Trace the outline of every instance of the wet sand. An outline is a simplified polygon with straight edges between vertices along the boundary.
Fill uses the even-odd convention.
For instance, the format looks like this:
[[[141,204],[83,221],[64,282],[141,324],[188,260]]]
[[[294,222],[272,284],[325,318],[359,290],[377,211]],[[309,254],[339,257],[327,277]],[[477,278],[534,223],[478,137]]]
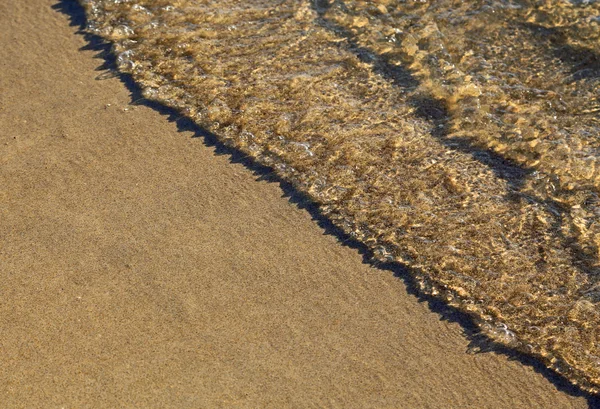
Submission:
[[[369,267],[356,249],[343,245],[286,196],[278,184],[266,181],[243,165],[218,152],[194,132],[181,130],[169,116],[143,105],[133,105],[130,91],[117,77],[96,81],[102,61],[62,10],[78,10],[71,1],[56,7],[56,0],[0,3],[0,270],[0,392],[3,407],[261,407],[452,408],[588,408],[595,404],[527,365],[497,353],[467,354],[469,342],[459,324],[448,322],[408,292],[405,284],[390,271]]]

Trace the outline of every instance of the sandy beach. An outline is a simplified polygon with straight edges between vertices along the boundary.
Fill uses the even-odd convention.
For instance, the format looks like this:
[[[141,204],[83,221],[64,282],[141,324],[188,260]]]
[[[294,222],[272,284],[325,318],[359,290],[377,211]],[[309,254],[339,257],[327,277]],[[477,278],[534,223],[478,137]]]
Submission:
[[[135,407],[208,408],[306,408],[594,408],[599,403],[539,366],[502,352],[467,353],[473,343],[462,326],[414,295],[399,273],[366,264],[359,250],[344,244],[275,182],[248,166],[167,110],[155,109],[148,104],[131,104],[138,98],[120,78],[106,74],[104,56],[79,32],[83,13],[75,1],[35,0],[0,2],[0,286],[0,407],[94,408]]]

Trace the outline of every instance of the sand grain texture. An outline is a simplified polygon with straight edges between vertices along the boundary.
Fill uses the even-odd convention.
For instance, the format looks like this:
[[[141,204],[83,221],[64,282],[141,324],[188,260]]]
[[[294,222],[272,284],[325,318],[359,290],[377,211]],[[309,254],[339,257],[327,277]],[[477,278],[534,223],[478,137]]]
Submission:
[[[101,63],[69,22],[69,17],[52,8],[56,1],[0,2],[0,275],[0,395],[3,407],[250,407],[463,408],[588,408],[586,399],[565,394],[532,368],[493,353],[470,355],[459,325],[447,323],[408,293],[403,283],[391,273],[364,265],[357,251],[343,246],[283,196],[279,185],[258,180],[252,172],[203,144],[192,132],[178,132],[176,125],[146,106],[130,106],[131,96],[119,79],[95,80]],[[69,1],[60,7],[75,7]]]

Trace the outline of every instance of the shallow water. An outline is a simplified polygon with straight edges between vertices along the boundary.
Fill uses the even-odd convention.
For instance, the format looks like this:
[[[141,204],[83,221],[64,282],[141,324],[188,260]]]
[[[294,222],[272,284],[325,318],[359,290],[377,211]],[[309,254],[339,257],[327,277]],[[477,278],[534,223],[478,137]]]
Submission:
[[[598,282],[600,227],[598,147],[600,63],[600,4],[590,1],[311,1],[80,0],[87,10],[90,31],[112,41],[120,69],[142,84],[146,98],[177,108],[230,145],[251,155],[308,194],[334,223],[369,246],[379,259],[400,261],[409,265],[424,290],[474,315],[483,331],[499,342],[534,355],[575,383],[595,392],[600,385],[600,286]]]

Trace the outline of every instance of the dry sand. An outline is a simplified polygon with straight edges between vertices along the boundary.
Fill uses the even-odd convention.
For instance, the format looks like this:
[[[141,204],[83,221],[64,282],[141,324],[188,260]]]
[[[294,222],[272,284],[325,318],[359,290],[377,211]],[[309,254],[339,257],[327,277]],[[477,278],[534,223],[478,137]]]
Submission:
[[[79,11],[72,1],[56,4],[56,0],[0,1],[0,408],[159,407],[199,407],[486,408],[589,408],[597,404],[547,373],[497,352],[467,354],[469,342],[459,324],[448,322],[408,292],[405,283],[388,270],[368,266],[356,249],[343,245],[285,196],[279,184],[262,180],[243,164],[232,163],[230,155],[220,155],[192,131],[182,131],[165,115],[145,105],[131,105],[132,95],[118,78],[96,80],[101,61],[63,11]]]

